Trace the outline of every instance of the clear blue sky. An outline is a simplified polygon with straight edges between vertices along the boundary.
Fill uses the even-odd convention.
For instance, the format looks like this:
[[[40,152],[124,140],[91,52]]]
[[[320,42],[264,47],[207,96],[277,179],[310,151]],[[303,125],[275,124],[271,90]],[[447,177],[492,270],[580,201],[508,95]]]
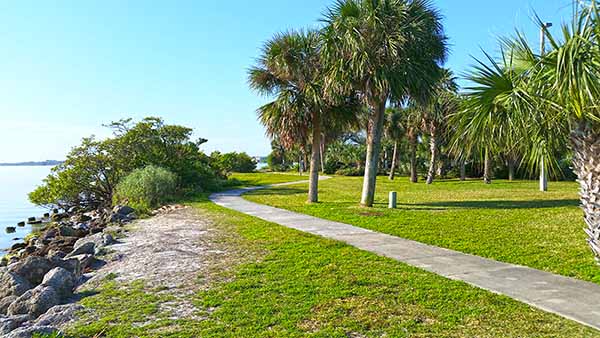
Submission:
[[[100,124],[125,117],[161,116],[169,122],[194,127],[197,135],[209,139],[204,150],[245,151],[253,155],[263,155],[269,152],[269,143],[256,119],[255,110],[266,99],[258,97],[247,88],[246,71],[257,55],[262,43],[275,33],[287,29],[318,25],[318,19],[332,0],[281,0],[107,1],[41,1],[0,1],[0,162],[51,159],[62,159],[68,150],[83,137],[92,134],[103,137],[109,134]],[[537,30],[531,18],[534,9],[546,20],[558,23],[570,13],[570,0],[435,0],[435,4],[441,9],[452,48],[448,65],[460,74],[472,63],[471,55],[481,56],[480,48],[495,51],[497,37],[513,33],[515,26],[525,30],[532,41],[537,41]]]

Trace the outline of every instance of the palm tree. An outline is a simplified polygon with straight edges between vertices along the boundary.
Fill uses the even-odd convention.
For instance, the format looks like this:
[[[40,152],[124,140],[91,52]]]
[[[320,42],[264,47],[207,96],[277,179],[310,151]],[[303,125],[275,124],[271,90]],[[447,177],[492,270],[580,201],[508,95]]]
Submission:
[[[427,179],[427,184],[432,184],[435,177],[438,158],[438,154],[440,145],[440,140],[443,136],[444,130],[447,123],[447,119],[456,112],[458,105],[458,98],[456,92],[458,88],[454,74],[449,69],[443,69],[442,75],[435,88],[433,95],[427,105],[423,108],[424,114],[423,121],[424,129],[429,133],[430,149],[430,162]]]
[[[387,138],[393,142],[393,149],[392,160],[390,166],[389,179],[394,181],[398,157],[398,149],[399,143],[402,138],[405,134],[405,127],[403,124],[405,117],[405,112],[400,108],[391,108],[387,110],[387,117],[385,125],[385,133]]]
[[[266,127],[267,133],[270,137],[277,136],[281,143],[289,149],[294,145],[302,146],[310,140],[312,147],[310,166],[310,179],[308,201],[313,203],[318,201],[318,171],[320,159],[321,133],[323,114],[327,109],[323,99],[321,78],[322,72],[320,57],[320,39],[318,33],[313,31],[306,32],[290,32],[277,35],[264,46],[262,55],[258,60],[258,64],[249,70],[249,79],[250,87],[263,95],[275,96],[275,100],[260,107],[258,111],[260,122]]]
[[[515,113],[519,111],[529,114],[534,108],[524,92],[519,88],[519,84],[526,72],[518,67],[513,51],[509,54],[503,54],[499,61],[486,54],[487,62],[477,60],[478,64],[468,75],[467,79],[472,85],[468,87],[459,111],[449,119],[455,130],[452,145],[453,151],[463,154],[479,154],[484,162],[484,182],[490,185],[492,177],[492,158],[491,153],[505,152],[514,153],[518,144],[525,144],[524,136],[516,131],[519,121],[515,119]],[[534,148],[528,146],[524,148]]]
[[[510,51],[514,62],[506,64],[499,63],[489,58],[489,65],[481,63],[473,73],[477,84],[471,89],[470,100],[475,109],[470,112],[464,110],[473,117],[460,119],[471,127],[463,127],[464,135],[472,135],[486,129],[480,125],[486,124],[499,130],[500,126],[508,127],[526,147],[525,158],[531,168],[539,164],[541,159],[550,159],[555,149],[559,150],[568,134],[573,154],[573,167],[579,178],[581,203],[584,212],[589,245],[600,263],[600,164],[600,107],[597,103],[600,99],[600,41],[600,13],[595,0],[583,7],[575,3],[576,9],[572,24],[563,24],[561,40],[555,38],[543,24],[543,32],[552,49],[545,55],[536,54],[520,33],[515,39],[503,41],[504,49]],[[548,166],[555,161],[544,161]]]
[[[322,49],[328,64],[328,71],[325,78],[327,91],[337,93],[357,92],[362,101],[368,108],[366,169],[364,178],[361,205],[370,207],[373,205],[381,141],[387,101],[392,98],[396,101],[404,101],[408,96],[421,99],[428,94],[439,76],[439,64],[444,61],[447,51],[446,40],[438,12],[425,0],[338,0],[325,16],[324,20],[327,25],[323,31],[325,43]]]

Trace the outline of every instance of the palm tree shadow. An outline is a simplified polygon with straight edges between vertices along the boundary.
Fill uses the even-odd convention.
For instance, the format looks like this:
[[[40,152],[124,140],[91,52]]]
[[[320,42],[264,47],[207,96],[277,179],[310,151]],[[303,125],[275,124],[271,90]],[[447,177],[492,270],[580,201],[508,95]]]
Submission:
[[[304,194],[308,193],[308,189],[290,188],[278,188],[280,187],[273,189],[261,189],[252,191],[248,193],[248,195],[261,196],[271,196],[275,195],[286,196],[291,195]]]
[[[406,208],[412,208],[420,210],[430,210],[427,208],[436,208],[433,210],[441,210],[445,208],[452,209],[533,209],[548,208],[571,207],[579,206],[579,201],[575,199],[562,199],[558,200],[537,200],[521,201],[499,200],[473,201],[448,201],[413,204],[399,204]]]

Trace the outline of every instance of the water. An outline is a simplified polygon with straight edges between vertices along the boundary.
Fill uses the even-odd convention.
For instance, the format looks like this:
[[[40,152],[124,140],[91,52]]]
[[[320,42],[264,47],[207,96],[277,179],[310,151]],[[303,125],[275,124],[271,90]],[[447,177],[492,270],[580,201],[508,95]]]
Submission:
[[[51,167],[42,166],[22,167],[0,167],[0,256],[6,252],[5,249],[8,248],[17,241],[22,239],[31,232],[33,226],[17,227],[16,233],[7,233],[6,226],[15,226],[20,221],[26,221],[28,217],[39,217],[48,210],[35,206],[28,201],[27,194],[41,184],[43,178],[49,174]]]

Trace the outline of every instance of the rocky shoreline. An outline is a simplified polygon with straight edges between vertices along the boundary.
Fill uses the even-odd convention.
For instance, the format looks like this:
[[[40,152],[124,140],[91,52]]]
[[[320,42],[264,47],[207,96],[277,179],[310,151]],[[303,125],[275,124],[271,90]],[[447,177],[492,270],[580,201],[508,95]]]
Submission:
[[[24,242],[15,244],[10,248],[9,253],[0,260],[0,336],[11,338],[30,337],[35,334],[47,334],[59,332],[61,327],[75,319],[75,314],[82,309],[77,303],[77,296],[74,292],[78,286],[90,278],[94,272],[105,264],[103,258],[107,252],[107,247],[114,244],[124,230],[123,226],[138,218],[134,209],[127,206],[117,206],[112,209],[79,213],[59,213],[57,209],[51,214],[44,215],[43,221],[45,225],[41,230],[29,236]],[[173,207],[163,207],[153,212],[153,215],[168,212]],[[29,222],[40,221],[31,218]]]

